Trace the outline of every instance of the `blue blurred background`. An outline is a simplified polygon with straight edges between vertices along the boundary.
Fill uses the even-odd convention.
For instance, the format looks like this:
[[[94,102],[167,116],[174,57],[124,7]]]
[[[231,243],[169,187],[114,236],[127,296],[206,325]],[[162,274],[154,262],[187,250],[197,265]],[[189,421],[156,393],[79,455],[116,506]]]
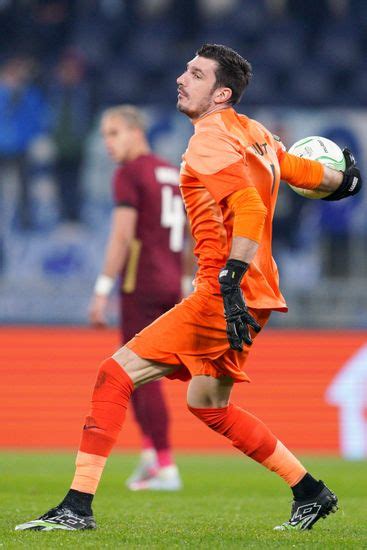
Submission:
[[[106,157],[98,130],[100,112],[109,105],[128,102],[142,106],[148,115],[150,140],[156,151],[178,165],[192,130],[190,122],[176,111],[176,78],[203,42],[223,43],[236,49],[253,64],[254,78],[238,110],[256,118],[281,137],[287,147],[302,136],[322,135],[352,149],[364,173],[367,167],[367,3],[362,0],[320,0],[308,3],[302,0],[17,0],[0,0],[0,323],[86,324],[88,301],[98,272],[109,227],[111,162]],[[290,307],[289,315],[273,315],[272,326],[365,328],[367,324],[367,243],[366,192],[351,200],[333,204],[303,199],[283,185],[278,202],[275,224],[274,254],[280,269],[283,290]],[[111,320],[117,318],[112,303]]]

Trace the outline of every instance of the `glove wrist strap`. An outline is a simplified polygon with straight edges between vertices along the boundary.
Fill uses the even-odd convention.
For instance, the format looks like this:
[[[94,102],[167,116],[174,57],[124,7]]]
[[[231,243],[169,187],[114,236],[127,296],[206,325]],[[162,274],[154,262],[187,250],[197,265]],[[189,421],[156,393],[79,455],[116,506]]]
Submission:
[[[239,286],[244,275],[249,268],[249,264],[240,260],[234,259],[229,259],[223,269],[220,271],[218,279],[222,290],[225,288],[234,288]]]

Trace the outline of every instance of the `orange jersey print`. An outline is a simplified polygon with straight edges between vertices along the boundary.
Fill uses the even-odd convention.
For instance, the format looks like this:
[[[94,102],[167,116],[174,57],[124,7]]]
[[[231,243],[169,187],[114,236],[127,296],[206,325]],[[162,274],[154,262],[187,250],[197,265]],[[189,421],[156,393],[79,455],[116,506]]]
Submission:
[[[267,211],[265,223],[259,248],[241,285],[248,306],[255,309],[265,309],[286,311],[287,307],[279,288],[278,270],[272,255],[271,245],[272,237],[272,223],[280,180],[280,170],[279,161],[283,156],[284,147],[261,124],[229,108],[222,111],[207,115],[195,123],[195,132],[184,155],[181,170],[181,190],[195,243],[194,252],[198,259],[199,268],[196,277],[196,286],[219,295],[218,272],[225,265],[231,249],[233,224],[233,214],[226,201],[229,195],[249,187],[255,187]]]

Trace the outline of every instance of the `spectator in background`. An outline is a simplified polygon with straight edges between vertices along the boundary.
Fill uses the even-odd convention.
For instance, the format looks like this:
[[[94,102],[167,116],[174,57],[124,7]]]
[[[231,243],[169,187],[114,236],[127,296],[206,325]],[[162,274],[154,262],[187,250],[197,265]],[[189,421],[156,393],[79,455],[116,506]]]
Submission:
[[[333,4],[337,5],[339,2],[335,0],[331,2],[328,0],[319,0],[316,2],[306,2],[303,0],[288,0],[287,5],[287,10],[293,19],[299,22],[302,27],[306,32],[306,40],[308,52],[317,53],[315,50],[318,44],[317,39],[323,31],[325,27],[335,15],[335,11],[333,8]]]
[[[31,47],[33,52],[37,57],[41,56],[51,64],[55,60],[70,41],[70,35],[75,14],[75,8],[78,3],[74,0],[34,0],[31,2],[22,2],[22,6],[23,16],[17,18],[22,20],[23,32],[18,32],[19,38],[24,46]]]
[[[47,105],[40,91],[32,82],[32,74],[34,67],[33,60],[23,55],[16,55],[7,59],[0,69],[0,180],[4,178],[5,171],[10,170],[14,172],[19,183],[19,207],[18,212],[21,229],[29,229],[32,225],[30,198],[29,157],[28,153],[32,142],[45,131],[47,126],[48,112]]]
[[[113,181],[114,206],[111,228],[102,269],[95,286],[90,308],[90,322],[96,326],[104,326],[106,322],[106,312],[109,294],[117,277],[121,276],[120,292],[122,341],[127,342],[149,322],[153,321],[180,301],[185,221],[183,206],[178,186],[179,176],[178,170],[151,152],[145,133],[145,123],[141,112],[132,106],[124,105],[107,109],[102,116],[101,129],[106,149],[113,160],[118,164]],[[169,438],[169,417],[160,380],[151,383],[136,389],[132,402],[134,413],[142,434],[142,450],[139,464],[126,483],[130,490],[180,490],[181,481],[177,467],[173,460]]]
[[[84,143],[89,130],[93,112],[90,86],[86,77],[86,65],[84,59],[79,53],[72,51],[66,51],[61,57],[55,71],[55,77],[50,89],[49,99],[52,106],[52,136],[56,150],[55,169],[55,175],[60,201],[60,216],[62,221],[73,222],[79,222],[81,213],[81,185],[80,174],[83,158]]]

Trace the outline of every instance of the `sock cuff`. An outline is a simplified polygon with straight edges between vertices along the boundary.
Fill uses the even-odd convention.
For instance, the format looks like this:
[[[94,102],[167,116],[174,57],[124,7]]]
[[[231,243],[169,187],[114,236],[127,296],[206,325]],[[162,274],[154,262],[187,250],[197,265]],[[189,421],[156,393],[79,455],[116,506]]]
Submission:
[[[188,404],[187,405],[188,409],[196,416],[203,416],[201,417],[213,415],[226,413],[233,408],[233,406],[230,402],[227,406],[219,408],[197,408],[193,407]]]

